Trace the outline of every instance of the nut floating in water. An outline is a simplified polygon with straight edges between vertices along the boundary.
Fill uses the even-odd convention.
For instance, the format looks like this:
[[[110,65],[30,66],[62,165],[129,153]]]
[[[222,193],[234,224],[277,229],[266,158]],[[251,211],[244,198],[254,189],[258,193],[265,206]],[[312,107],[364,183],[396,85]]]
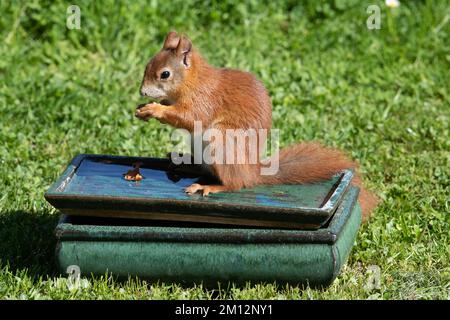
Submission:
[[[128,181],[140,181],[144,178],[143,177],[140,173],[140,165],[142,165],[142,163],[141,162],[137,162],[133,164],[134,168],[134,169],[128,171],[127,173],[123,174],[124,175],[124,179]]]

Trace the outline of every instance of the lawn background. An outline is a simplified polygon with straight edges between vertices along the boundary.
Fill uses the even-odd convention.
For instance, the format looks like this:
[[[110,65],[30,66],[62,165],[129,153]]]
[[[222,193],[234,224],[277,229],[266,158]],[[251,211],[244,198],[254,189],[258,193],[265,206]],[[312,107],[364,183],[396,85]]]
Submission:
[[[387,8],[383,1],[254,1],[134,1],[129,3],[114,1],[0,1],[0,40],[0,298],[38,299],[81,298],[175,299],[182,298],[234,298],[391,299],[450,298],[449,239],[449,72],[450,54],[449,45],[450,7],[448,1],[402,1],[398,9]],[[324,289],[280,287],[275,284],[249,284],[242,288],[223,284],[220,290],[207,290],[202,287],[184,288],[177,285],[148,283],[135,279],[121,283],[108,276],[92,278],[88,276],[81,287],[68,289],[66,275],[58,274],[55,266],[53,230],[59,213],[44,201],[43,194],[74,156],[81,153],[152,156],[164,156],[168,150],[171,129],[154,121],[144,124],[133,117],[135,105],[145,101],[137,94],[146,62],[160,47],[165,35],[171,28],[187,33],[211,64],[252,71],[261,79],[269,90],[273,104],[274,127],[280,129],[282,146],[301,140],[316,140],[345,150],[360,162],[367,183],[383,200],[370,222],[362,227],[346,267],[331,287]],[[66,10],[71,3],[81,7],[81,30],[66,29]],[[366,26],[369,4],[378,4],[381,10],[381,30],[369,30]],[[372,264],[381,270],[380,288],[367,289]]]

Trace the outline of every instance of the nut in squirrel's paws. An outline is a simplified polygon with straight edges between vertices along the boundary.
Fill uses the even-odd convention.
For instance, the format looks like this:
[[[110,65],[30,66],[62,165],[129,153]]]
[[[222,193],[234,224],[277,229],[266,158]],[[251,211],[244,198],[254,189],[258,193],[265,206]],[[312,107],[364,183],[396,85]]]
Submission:
[[[136,117],[142,120],[146,121],[150,119],[150,118],[154,118],[158,119],[162,117],[163,107],[161,104],[157,103],[150,103],[148,104],[142,104],[137,107],[135,114]]]

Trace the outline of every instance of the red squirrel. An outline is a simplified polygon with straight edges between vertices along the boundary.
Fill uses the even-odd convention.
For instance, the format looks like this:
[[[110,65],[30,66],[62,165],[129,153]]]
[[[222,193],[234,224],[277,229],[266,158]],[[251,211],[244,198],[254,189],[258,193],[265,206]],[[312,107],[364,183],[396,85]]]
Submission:
[[[263,84],[252,73],[225,68],[216,68],[210,65],[193,46],[191,41],[185,36],[173,31],[167,34],[162,48],[147,64],[140,89],[140,94],[161,102],[142,105],[137,108],[135,116],[143,120],[156,119],[162,123],[187,130],[192,133],[194,129],[194,121],[201,121],[203,128],[213,128],[224,133],[228,129],[263,129],[270,130],[272,123],[272,106],[270,97]],[[357,169],[357,163],[349,159],[340,151],[325,147],[315,142],[303,142],[279,150],[279,169],[275,175],[260,175],[262,163],[261,158],[255,163],[246,162],[237,164],[215,163],[208,165],[209,170],[220,183],[209,185],[195,183],[185,189],[188,194],[200,192],[205,196],[211,193],[231,191],[258,185],[299,184],[310,183],[330,178],[343,169]],[[377,197],[363,187],[358,174],[353,183],[361,188],[359,199],[364,218],[368,217],[370,212],[377,204]],[[258,144],[266,143],[261,138]],[[246,150],[237,150],[238,153]]]

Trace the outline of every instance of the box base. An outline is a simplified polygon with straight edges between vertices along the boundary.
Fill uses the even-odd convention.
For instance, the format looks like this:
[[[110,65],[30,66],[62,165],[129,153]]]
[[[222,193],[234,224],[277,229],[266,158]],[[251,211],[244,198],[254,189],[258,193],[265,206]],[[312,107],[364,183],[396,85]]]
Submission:
[[[331,284],[341,269],[347,258],[356,237],[361,221],[361,210],[356,201],[358,194],[358,188],[350,188],[330,222],[325,228],[313,231],[268,229],[230,228],[174,227],[123,225],[101,225],[77,224],[70,222],[70,217],[63,219],[58,226],[56,231],[58,242],[56,254],[62,273],[71,265],[77,265],[83,274],[103,275],[108,272],[120,277],[136,276],[148,280],[183,284],[202,283],[206,286],[216,286],[218,282],[231,282],[242,284],[248,281],[284,284],[308,284],[312,286],[325,286]]]

